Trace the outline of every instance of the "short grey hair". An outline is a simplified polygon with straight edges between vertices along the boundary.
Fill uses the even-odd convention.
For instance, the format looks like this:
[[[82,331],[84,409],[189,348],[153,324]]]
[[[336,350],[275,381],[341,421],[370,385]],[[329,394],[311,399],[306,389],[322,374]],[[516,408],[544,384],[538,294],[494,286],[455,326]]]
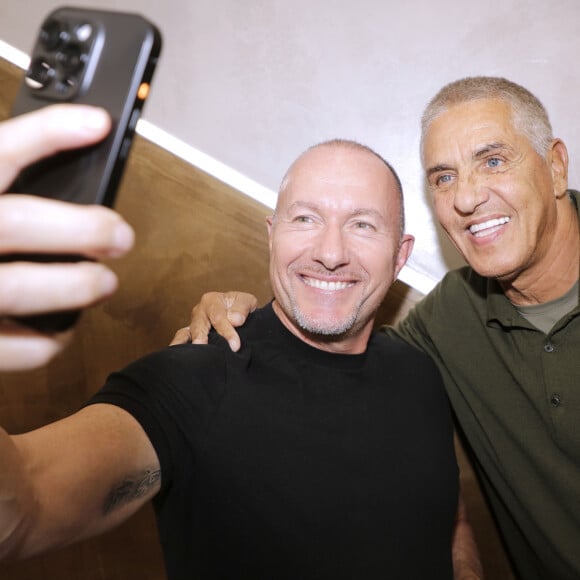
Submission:
[[[504,102],[510,106],[515,128],[528,139],[534,149],[541,157],[545,158],[553,140],[553,134],[551,124],[546,109],[537,97],[524,87],[502,77],[475,76],[463,78],[448,84],[442,88],[428,104],[421,119],[421,155],[423,159],[423,149],[425,136],[433,120],[454,105],[477,100],[488,99],[496,99]]]

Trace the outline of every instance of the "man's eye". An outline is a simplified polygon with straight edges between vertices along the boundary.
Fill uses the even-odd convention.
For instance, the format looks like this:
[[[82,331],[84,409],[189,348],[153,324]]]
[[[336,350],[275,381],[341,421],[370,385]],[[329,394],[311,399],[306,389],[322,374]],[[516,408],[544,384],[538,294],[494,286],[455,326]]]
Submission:
[[[496,157],[491,157],[493,158],[489,158],[486,162],[487,166],[491,168],[495,168],[501,165],[502,161],[502,160]]]
[[[439,176],[438,176],[436,180],[435,181],[435,185],[438,186],[443,186],[447,184],[451,181],[452,176],[449,174],[444,174]]]
[[[357,222],[356,221],[355,226],[357,229],[369,230],[373,230],[375,229],[373,225],[367,222]]]
[[[308,216],[302,215],[298,216],[297,215],[294,219],[295,222],[300,223],[310,223],[312,222],[312,218]]]

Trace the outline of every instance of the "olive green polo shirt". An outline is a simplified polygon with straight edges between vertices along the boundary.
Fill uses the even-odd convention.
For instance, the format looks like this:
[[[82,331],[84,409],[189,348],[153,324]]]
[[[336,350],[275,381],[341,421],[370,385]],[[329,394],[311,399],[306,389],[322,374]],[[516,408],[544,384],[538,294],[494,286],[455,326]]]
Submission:
[[[467,267],[449,273],[433,291],[413,309],[396,330],[388,329],[432,356],[439,366],[459,424],[475,455],[475,464],[515,566],[523,579],[530,580],[580,579],[580,310],[578,306],[557,322],[547,335],[525,320],[505,297],[495,280],[483,278]]]

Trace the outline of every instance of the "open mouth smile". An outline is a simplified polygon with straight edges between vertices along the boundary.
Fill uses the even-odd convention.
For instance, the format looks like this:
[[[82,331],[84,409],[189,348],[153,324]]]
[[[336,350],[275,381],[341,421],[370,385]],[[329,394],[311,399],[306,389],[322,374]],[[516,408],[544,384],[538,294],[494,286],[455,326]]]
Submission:
[[[306,285],[318,289],[326,291],[336,291],[343,290],[350,287],[354,285],[354,282],[334,281],[329,281],[306,277],[303,276],[302,279]]]
[[[496,231],[499,227],[504,225],[510,221],[510,217],[502,217],[500,218],[496,218],[480,223],[469,226],[469,231],[476,237],[482,237],[490,234]]]

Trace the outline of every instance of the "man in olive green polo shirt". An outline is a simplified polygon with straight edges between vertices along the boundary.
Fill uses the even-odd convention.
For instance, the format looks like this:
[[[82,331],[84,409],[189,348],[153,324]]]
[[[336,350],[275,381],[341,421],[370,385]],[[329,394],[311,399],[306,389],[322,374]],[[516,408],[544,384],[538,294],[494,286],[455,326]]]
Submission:
[[[450,273],[400,325],[396,332],[428,353],[437,361],[460,425],[476,457],[476,467],[519,575],[526,579],[571,579],[580,577],[580,327],[578,300],[578,282],[580,255],[578,192],[567,191],[567,153],[563,141],[553,138],[548,118],[541,104],[524,89],[501,79],[476,78],[455,82],[441,90],[428,107],[422,120],[422,158],[438,220],[470,266]]]
[[[580,578],[580,317],[578,281],[580,260],[579,193],[567,189],[568,155],[563,141],[553,137],[548,115],[540,102],[524,88],[499,77],[472,77],[445,86],[429,104],[422,118],[421,155],[438,220],[470,266],[448,274],[396,329],[388,329],[433,356],[441,371],[460,426],[475,456],[475,463],[518,575],[525,580],[564,580]],[[238,324],[254,304],[253,297],[237,293],[227,297],[215,293],[204,299],[189,329],[179,330],[175,340],[203,342],[210,319],[235,349],[240,343],[228,319]]]

